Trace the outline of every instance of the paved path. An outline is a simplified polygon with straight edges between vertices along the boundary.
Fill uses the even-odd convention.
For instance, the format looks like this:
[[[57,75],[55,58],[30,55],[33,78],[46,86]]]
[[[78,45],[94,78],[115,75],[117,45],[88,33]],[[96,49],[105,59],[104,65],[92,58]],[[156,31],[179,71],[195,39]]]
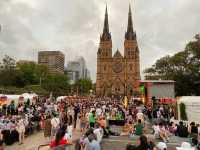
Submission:
[[[47,144],[48,142],[48,140],[44,138],[43,133],[44,132],[40,132],[36,133],[26,138],[25,139],[24,144],[20,145],[17,144],[19,143],[16,143],[10,146],[5,146],[5,150],[37,150],[39,145]],[[78,139],[76,138],[80,137],[80,132],[74,132],[73,135],[73,139]]]
[[[37,150],[39,145],[41,145],[47,143],[48,141],[44,139],[43,132],[39,132],[34,134],[33,135],[26,138],[23,145],[18,145],[18,143],[16,143],[10,146],[6,146],[5,149],[6,150]],[[139,137],[135,137],[135,138],[131,140],[127,137],[125,136],[122,136],[118,137],[111,137],[107,139],[103,139],[102,146],[102,150],[108,150],[109,147],[109,150],[125,150],[126,146],[126,145],[131,143],[133,144],[137,141],[135,140]],[[186,139],[176,137],[172,137],[174,138],[171,138],[170,143],[167,144],[169,150],[176,150],[175,147],[179,146],[179,145],[182,141],[186,141]],[[76,138],[80,137],[80,132],[74,132],[73,140],[74,139],[78,139]]]
[[[118,137],[111,137],[108,139],[103,139],[102,146],[102,150],[108,150],[109,147],[109,150],[124,150],[126,149],[126,145],[129,144],[134,144],[136,143],[136,139],[139,137],[135,137],[135,138],[131,140],[127,137],[125,136],[122,136]],[[168,150],[176,150],[176,147],[179,146],[180,146],[181,141],[185,141],[185,139],[182,139],[174,137],[172,138],[177,140],[175,141],[170,141],[168,144],[167,142]],[[158,140],[157,142],[159,142]]]
[[[26,138],[25,139],[24,144],[20,145],[17,144],[19,143],[16,143],[10,146],[6,146],[5,149],[6,150],[37,150],[37,148],[38,146],[47,142],[44,137],[42,132],[38,132],[40,133],[36,133]]]
[[[48,143],[47,139],[46,141],[43,135],[43,132],[38,132],[26,138],[23,145],[18,145],[18,143],[16,143],[10,146],[6,146],[5,149],[6,150],[37,150],[39,145],[42,145]],[[133,137],[133,139],[130,139],[126,136],[120,136],[118,137],[111,137],[108,139],[103,139],[102,146],[102,150],[124,150],[126,149],[126,145],[131,143],[134,144],[139,137],[137,136]],[[170,140],[168,144],[168,150],[176,150],[175,147],[179,146],[183,141],[187,141],[188,139],[176,137],[174,136],[169,138],[171,139]],[[79,138],[81,134],[80,133],[79,131],[75,131],[73,134],[73,140],[75,140]],[[122,128],[122,127],[113,126],[112,129],[113,130],[119,133],[121,132]],[[151,127],[149,123],[146,124],[146,125],[149,131],[150,133],[151,131]],[[157,142],[159,142],[158,139]]]

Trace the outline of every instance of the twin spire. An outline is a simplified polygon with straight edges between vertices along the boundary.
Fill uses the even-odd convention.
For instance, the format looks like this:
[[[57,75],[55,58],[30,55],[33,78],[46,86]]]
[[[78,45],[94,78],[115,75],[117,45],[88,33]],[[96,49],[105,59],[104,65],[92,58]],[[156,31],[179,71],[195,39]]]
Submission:
[[[129,3],[129,8],[128,19],[128,23],[127,30],[125,34],[125,39],[128,40],[132,40],[136,39],[136,35],[133,29],[133,24],[132,17],[131,6]],[[103,33],[101,37],[101,40],[105,41],[110,40],[111,40],[111,35],[109,31],[109,26],[108,17],[107,4],[106,6],[105,15],[104,24]]]
[[[111,40],[111,35],[109,31],[109,26],[108,17],[107,4],[106,6],[105,17],[104,22],[103,35],[102,33],[101,40],[103,41],[107,41]]]
[[[136,35],[133,29],[132,14],[131,10],[131,6],[129,3],[129,8],[128,19],[128,23],[127,30],[125,34],[125,39],[128,40],[135,40],[136,39]]]
[[[128,21],[127,32],[133,32],[133,25],[132,18],[131,5],[129,5],[129,10],[128,17]]]
[[[104,22],[104,26],[103,33],[109,33],[109,28],[108,17],[107,4],[106,6],[105,17]]]

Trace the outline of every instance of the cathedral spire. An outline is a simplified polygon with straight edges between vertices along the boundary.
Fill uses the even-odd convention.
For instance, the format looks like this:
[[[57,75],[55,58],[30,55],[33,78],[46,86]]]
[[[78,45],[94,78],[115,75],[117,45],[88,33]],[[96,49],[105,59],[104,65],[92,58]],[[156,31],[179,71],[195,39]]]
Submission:
[[[131,5],[129,3],[129,10],[128,19],[128,23],[127,32],[133,32],[133,25],[132,18]]]
[[[104,40],[110,40],[111,38],[110,31],[109,33],[109,28],[108,15],[107,5],[106,4],[105,16],[104,20],[104,24],[103,33],[101,39]]]
[[[103,33],[109,33],[109,29],[108,16],[107,6],[106,4],[105,17],[104,22],[104,26]]]
[[[131,10],[131,6],[129,3],[129,9],[128,18],[128,22],[127,31],[125,35],[125,38],[128,40],[134,40],[135,38],[135,34],[133,28],[132,14]]]

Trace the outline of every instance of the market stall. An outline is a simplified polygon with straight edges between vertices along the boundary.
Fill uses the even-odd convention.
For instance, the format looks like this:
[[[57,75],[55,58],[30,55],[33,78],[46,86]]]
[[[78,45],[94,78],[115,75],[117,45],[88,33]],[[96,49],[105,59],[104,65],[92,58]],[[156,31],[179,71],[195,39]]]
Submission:
[[[38,96],[38,95],[34,93],[29,93],[31,94],[27,93],[23,93],[25,94],[17,95],[8,95],[0,94],[0,104],[1,106],[5,104],[9,105],[13,100],[16,106],[17,104],[18,106],[18,102],[19,103],[27,102],[27,100],[30,100],[30,103],[34,103]]]
[[[7,96],[3,95],[0,95],[0,106],[1,106],[7,103]]]

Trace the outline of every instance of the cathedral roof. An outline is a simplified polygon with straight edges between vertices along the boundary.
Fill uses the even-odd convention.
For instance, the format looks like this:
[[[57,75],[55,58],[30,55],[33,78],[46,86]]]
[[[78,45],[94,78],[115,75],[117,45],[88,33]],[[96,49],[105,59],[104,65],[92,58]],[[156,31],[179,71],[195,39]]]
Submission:
[[[121,51],[117,50],[114,55],[114,58],[123,58],[123,57],[120,52]]]

